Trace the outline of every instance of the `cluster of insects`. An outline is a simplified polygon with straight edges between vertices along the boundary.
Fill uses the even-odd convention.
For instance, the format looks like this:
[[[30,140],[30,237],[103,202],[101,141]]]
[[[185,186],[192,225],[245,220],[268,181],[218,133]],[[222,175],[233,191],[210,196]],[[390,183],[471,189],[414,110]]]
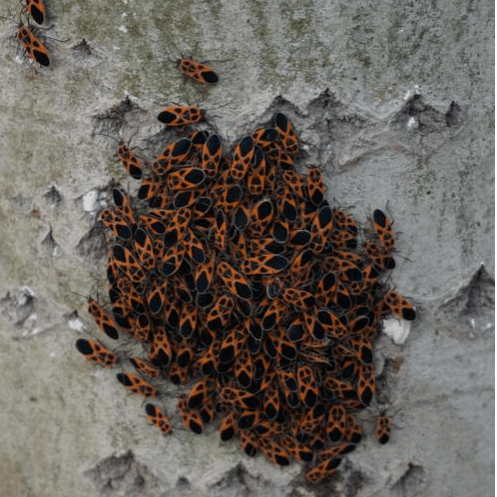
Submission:
[[[124,357],[99,339],[79,338],[75,346],[87,359],[103,366],[124,368],[116,377],[125,388],[150,400],[144,407],[147,417],[165,436],[173,431],[173,424],[161,405],[161,382],[165,379],[183,388],[176,404],[183,424],[199,435],[207,424],[214,423],[222,441],[237,439],[240,447],[250,457],[262,452],[271,462],[285,467],[293,459],[307,464],[306,479],[313,484],[335,473],[344,455],[354,450],[363,436],[355,414],[370,405],[376,392],[373,352],[381,321],[391,315],[408,320],[416,318],[413,304],[385,284],[385,275],[394,268],[395,237],[391,221],[382,210],[374,210],[370,225],[362,230],[349,212],[329,204],[320,167],[310,165],[304,175],[296,169],[301,146],[291,119],[278,111],[268,122],[242,138],[229,150],[219,134],[209,128],[204,111],[196,107],[170,106],[157,115],[172,138],[150,163],[140,158],[122,142],[115,153],[126,171],[141,184],[133,196],[118,188],[113,188],[113,206],[101,211],[100,222],[114,239],[107,261],[108,302],[89,299],[88,311],[107,340],[140,343],[142,354]],[[180,60],[179,69],[200,83],[216,83],[217,75],[206,65]],[[376,434],[379,443],[387,443],[392,424],[386,415],[381,415]]]

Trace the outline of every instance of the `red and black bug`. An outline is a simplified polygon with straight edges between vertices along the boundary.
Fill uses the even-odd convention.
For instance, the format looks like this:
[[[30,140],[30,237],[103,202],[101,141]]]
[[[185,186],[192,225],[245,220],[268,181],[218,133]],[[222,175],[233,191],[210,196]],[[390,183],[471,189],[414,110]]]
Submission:
[[[43,25],[46,17],[46,8],[43,0],[21,0],[21,4],[23,7],[21,13],[29,12],[34,21],[39,25]]]
[[[383,248],[388,251],[392,251],[395,245],[395,239],[391,221],[387,217],[380,209],[376,209],[373,214],[372,224],[374,229]]]
[[[142,178],[143,170],[143,161],[137,157],[129,147],[128,145],[121,141],[115,154],[122,163],[124,168],[133,178],[138,180]]]
[[[198,123],[206,119],[204,111],[197,107],[193,106],[184,107],[176,106],[165,108],[158,116],[158,120],[163,123],[168,127],[178,127]]]
[[[15,36],[23,48],[25,54],[34,61],[47,68],[50,64],[50,54],[46,45],[42,42],[40,38],[36,36],[37,29],[20,22]]]
[[[145,406],[145,410],[148,417],[149,421],[157,427],[164,435],[168,435],[172,433],[172,428],[171,423],[169,419],[165,413],[158,407],[152,404],[148,403]]]
[[[188,408],[188,401],[186,397],[180,397],[177,403],[177,405],[185,427],[197,434],[201,434],[203,429],[204,423],[199,413],[195,410]]]
[[[119,336],[114,320],[110,316],[104,309],[101,304],[91,298],[88,301],[88,312],[93,318],[100,329],[103,332],[110,338],[117,340]]]
[[[202,85],[209,84],[216,84],[219,80],[218,76],[210,67],[205,64],[197,62],[191,59],[178,59],[176,62],[178,68],[182,74],[191,79]]]
[[[382,445],[388,443],[391,437],[392,422],[384,411],[377,416],[374,436],[377,441]]]
[[[145,397],[155,397],[159,394],[157,388],[151,385],[141,378],[135,374],[130,372],[126,373],[118,373],[116,376],[118,380],[125,388],[134,393],[136,393]]]
[[[76,341],[76,347],[78,351],[84,355],[87,360],[100,364],[106,367],[113,367],[118,364],[118,360],[114,353],[108,349],[95,339],[85,339],[81,338]]]
[[[251,136],[247,136],[242,139],[235,147],[231,164],[231,176],[237,181],[242,181],[249,169],[254,155],[254,143]]]
[[[306,479],[311,483],[317,483],[321,481],[327,477],[332,475],[336,472],[336,468],[341,464],[341,458],[337,457],[325,460],[311,468],[306,474]]]

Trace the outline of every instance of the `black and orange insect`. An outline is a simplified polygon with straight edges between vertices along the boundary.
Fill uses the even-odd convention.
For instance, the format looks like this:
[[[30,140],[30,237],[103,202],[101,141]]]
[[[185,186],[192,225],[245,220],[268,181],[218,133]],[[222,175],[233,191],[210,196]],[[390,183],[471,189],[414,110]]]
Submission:
[[[234,306],[234,302],[233,298],[229,295],[221,295],[214,305],[211,309],[206,317],[206,322],[207,328],[213,331],[217,331],[224,328],[227,325],[233,311]]]
[[[201,434],[203,429],[204,423],[200,415],[197,411],[188,408],[188,401],[186,397],[180,397],[178,400],[177,405],[185,427],[197,434]]]
[[[392,251],[395,245],[395,239],[392,226],[392,223],[382,211],[378,209],[376,209],[373,214],[372,224],[375,231],[381,244],[384,249],[390,252]]]
[[[124,218],[115,212],[113,209],[108,208],[102,210],[100,214],[100,220],[103,225],[112,232],[115,236],[124,240],[129,240],[133,235],[133,231]]]
[[[104,309],[101,304],[91,298],[88,301],[88,312],[93,318],[100,329],[103,332],[110,338],[116,340],[119,338],[119,335],[114,321]]]
[[[363,244],[364,252],[366,256],[376,267],[378,271],[393,270],[395,267],[395,260],[392,256],[390,251],[385,250],[377,241],[373,240],[366,240]]]
[[[195,166],[186,166],[170,172],[168,175],[167,180],[169,188],[174,191],[196,188],[204,182],[206,178],[206,175],[203,169]]]
[[[381,300],[382,309],[379,314],[381,316],[385,316],[385,308],[390,313],[402,319],[407,320],[414,320],[416,316],[415,308],[412,302],[411,302],[391,289],[383,297],[382,302]]]
[[[311,229],[311,239],[313,247],[313,251],[316,253],[321,253],[325,249],[332,227],[332,214],[329,205],[326,204],[321,206],[312,220]]]
[[[115,206],[116,212],[127,222],[129,226],[133,227],[136,225],[136,221],[133,210],[130,197],[122,190],[118,188],[113,188],[112,191],[113,199]]]
[[[17,39],[22,46],[25,54],[34,61],[47,68],[50,64],[50,54],[46,45],[42,42],[40,38],[36,36],[37,29],[20,22],[15,35]]]
[[[160,370],[156,367],[151,364],[150,362],[145,360],[138,357],[130,358],[131,364],[135,367],[136,371],[141,374],[149,377],[155,379],[159,378],[160,374]]]
[[[252,299],[252,291],[248,279],[227,262],[221,260],[217,266],[217,275],[232,294],[244,299]]]
[[[309,199],[312,203],[316,205],[320,205],[324,198],[325,188],[322,177],[320,168],[316,166],[313,166],[308,169],[307,186],[307,190]]]
[[[193,106],[186,107],[175,106],[171,107],[168,107],[158,114],[158,120],[170,128],[184,126],[201,122],[205,120],[205,115],[204,111],[197,107]]]
[[[210,67],[205,64],[197,62],[191,59],[178,59],[176,62],[178,68],[182,74],[191,79],[202,85],[209,84],[216,84],[219,80],[218,76]]]
[[[314,451],[305,445],[301,443],[295,438],[288,434],[281,437],[281,443],[284,448],[291,454],[294,459],[300,461],[311,462],[314,456]]]
[[[255,378],[255,372],[254,363],[250,352],[247,347],[244,347],[236,357],[234,363],[233,368],[235,377],[240,385],[244,388],[249,388],[253,382]]]
[[[297,137],[295,131],[291,122],[285,115],[281,113],[277,113],[274,117],[274,126],[277,131],[278,135],[278,139],[285,152],[293,156],[294,156],[298,153],[300,148]]]
[[[250,430],[240,430],[238,434],[240,439],[239,447],[250,457],[254,457],[257,453],[259,443],[259,439],[256,433]]]
[[[366,406],[370,404],[376,391],[376,385],[374,369],[373,365],[361,364],[359,370],[359,376],[357,382],[357,393],[360,400],[362,404]]]
[[[153,365],[157,367],[164,367],[168,366],[171,362],[173,358],[173,353],[174,351],[170,340],[168,337],[164,328],[160,327],[155,329],[153,339],[149,353],[149,358]]]
[[[306,479],[311,483],[317,483],[330,476],[336,473],[336,468],[341,464],[341,458],[337,457],[325,460],[311,468],[306,474]]]
[[[347,426],[347,412],[345,408],[342,404],[332,404],[329,409],[326,424],[326,429],[329,440],[334,443],[338,443],[344,438]]]
[[[260,399],[256,395],[246,391],[245,390],[232,387],[223,387],[219,392],[219,399],[228,405],[232,405],[242,409],[256,409],[260,408]]]
[[[238,142],[234,149],[233,156],[230,168],[232,177],[238,182],[243,180],[249,169],[254,155],[254,143],[251,136],[247,136]]]
[[[115,354],[96,340],[92,339],[85,339],[81,338],[76,341],[76,347],[78,351],[84,355],[87,360],[100,364],[106,367],[113,367],[118,364],[118,360]]]
[[[134,393],[136,393],[145,397],[155,397],[159,394],[157,388],[151,385],[141,378],[135,374],[130,372],[126,373],[118,373],[116,376],[118,380],[125,388]]]
[[[175,385],[181,385],[185,384],[188,380],[190,370],[189,367],[181,367],[177,362],[173,362],[166,373],[167,378]]]
[[[221,441],[227,441],[232,439],[236,435],[237,431],[237,413],[234,411],[229,411],[223,418],[220,423],[218,430],[220,434]]]
[[[46,17],[46,8],[43,0],[21,0],[21,4],[23,7],[21,13],[29,12],[34,21],[39,25],[43,25]]]
[[[265,310],[262,320],[261,324],[263,330],[268,331],[273,329],[281,320],[284,314],[287,309],[285,302],[280,299],[276,298],[269,305]],[[260,309],[263,307],[261,305]]]
[[[127,248],[121,245],[115,244],[112,253],[113,260],[121,272],[133,283],[140,283],[145,279],[146,274],[132,252]]]
[[[168,435],[173,432],[170,420],[162,410],[158,407],[148,402],[145,406],[145,411],[147,415],[150,422],[158,428],[164,435]]]
[[[186,164],[190,156],[190,152],[192,147],[192,141],[188,138],[182,138],[182,139],[168,143],[161,155],[159,155],[151,165],[151,169],[153,174],[158,177],[163,177],[175,169],[175,167]]]
[[[318,402],[320,387],[312,367],[307,364],[300,364],[297,368],[297,376],[299,396],[301,403],[306,405],[307,407],[311,408]]]
[[[259,446],[262,452],[275,464],[282,466],[286,466],[290,464],[290,455],[286,449],[281,445],[272,439],[264,436],[259,437]]]
[[[277,372],[280,390],[283,392],[286,403],[292,408],[296,408],[299,404],[298,384],[297,380],[296,375],[294,370],[288,369],[286,370],[278,369]]]
[[[248,259],[241,262],[240,267],[241,272],[247,275],[271,275],[276,274],[284,270],[288,265],[288,260],[283,256],[275,254],[264,254],[262,255],[256,255],[248,258]]]
[[[141,180],[143,173],[143,161],[137,157],[129,147],[128,145],[121,141],[118,146],[116,153],[117,158],[122,162],[124,168],[130,176],[137,180]]]
[[[207,402],[214,392],[215,386],[214,382],[209,378],[205,378],[194,384],[192,388],[191,388],[187,398],[187,405],[188,409],[199,409],[203,404]]]
[[[352,443],[344,442],[336,445],[332,445],[332,446],[321,449],[317,454],[317,459],[321,461],[328,459],[332,459],[341,455],[344,455],[351,452],[356,449],[356,444]]]
[[[274,206],[270,199],[266,198],[254,204],[250,214],[250,232],[254,238],[262,237],[269,229],[274,220]]]
[[[140,227],[134,231],[133,237],[133,241],[134,251],[137,256],[140,263],[146,271],[152,271],[155,267],[156,263],[152,238],[148,234],[145,230]]]
[[[391,436],[392,422],[384,411],[377,416],[374,437],[379,443],[383,445],[389,442]]]
[[[306,193],[306,182],[305,178],[301,174],[294,170],[284,170],[282,174],[282,178],[287,187],[301,200],[305,199]],[[286,196],[285,194],[285,198],[292,198],[292,195]],[[292,218],[288,220],[293,220]],[[284,211],[281,213],[284,214]]]
[[[209,136],[207,140],[203,145],[201,151],[201,159],[200,166],[204,171],[207,177],[211,179],[214,179],[218,173],[222,157],[222,145],[220,137],[214,133],[213,135]]]

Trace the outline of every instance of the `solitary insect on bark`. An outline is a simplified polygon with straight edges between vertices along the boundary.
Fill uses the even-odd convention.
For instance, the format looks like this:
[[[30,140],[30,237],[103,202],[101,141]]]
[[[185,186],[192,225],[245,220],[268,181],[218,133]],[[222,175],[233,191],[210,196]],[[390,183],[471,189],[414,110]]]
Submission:
[[[202,85],[207,84],[216,84],[219,80],[217,74],[208,66],[190,59],[178,59],[176,62],[177,66],[183,75],[193,80]]]
[[[46,46],[36,35],[37,29],[30,26],[26,26],[23,22],[20,22],[18,29],[16,32],[16,37],[22,46],[25,54],[34,61],[45,67],[50,66],[50,55]]]

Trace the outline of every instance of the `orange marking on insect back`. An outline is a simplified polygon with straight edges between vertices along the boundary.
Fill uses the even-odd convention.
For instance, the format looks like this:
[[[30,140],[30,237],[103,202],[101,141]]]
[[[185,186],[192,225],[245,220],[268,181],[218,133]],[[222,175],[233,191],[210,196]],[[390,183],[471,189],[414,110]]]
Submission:
[[[133,234],[132,230],[124,218],[118,214],[113,209],[108,208],[101,211],[100,216],[100,220],[103,225],[108,229],[117,237],[123,240],[130,240]]]
[[[244,451],[249,457],[254,457],[257,453],[259,442],[259,438],[256,433],[250,430],[240,430],[239,435],[240,441],[239,445],[240,449]]]
[[[199,413],[194,410],[188,408],[188,402],[186,397],[180,397],[177,403],[177,405],[185,427],[197,434],[201,434],[203,429],[204,423]]]
[[[153,339],[151,347],[149,353],[149,358],[153,365],[157,367],[168,366],[172,360],[173,356],[173,348],[170,340],[168,337],[164,328],[162,327],[155,330]]]
[[[308,407],[313,407],[317,402],[319,398],[319,384],[312,368],[308,364],[303,364],[297,366],[297,377],[300,401]]]
[[[258,409],[260,406],[260,402],[259,398],[255,395],[246,391],[232,387],[223,387],[219,392],[219,398],[224,402],[229,405],[233,405],[239,408],[244,409]]]
[[[259,446],[262,452],[275,464],[282,466],[286,466],[290,464],[290,455],[288,451],[281,445],[273,440],[262,435],[259,440]]]
[[[221,279],[231,293],[243,299],[252,299],[252,291],[248,279],[227,262],[225,261],[220,261],[217,267],[217,274]]]
[[[281,113],[277,113],[274,117],[274,126],[278,133],[278,137],[282,147],[284,151],[293,156],[295,156],[299,151],[299,143],[295,131],[291,122],[285,115]]]
[[[143,161],[137,157],[129,147],[123,141],[118,146],[116,153],[117,158],[121,161],[124,168],[134,179],[139,180],[142,178],[143,170]]]
[[[364,406],[369,405],[373,397],[376,392],[376,386],[374,370],[374,366],[372,365],[361,364],[359,371],[359,376],[357,382],[357,393],[360,400]]]
[[[193,144],[189,138],[184,138],[179,140],[168,143],[162,154],[157,157],[151,166],[152,173],[156,176],[162,178],[169,174],[175,167],[186,164],[190,156],[190,152]]]
[[[387,415],[384,411],[377,416],[376,420],[376,424],[374,436],[377,441],[382,445],[388,443],[391,437],[392,423],[391,419]]]
[[[41,65],[47,67],[50,65],[50,55],[46,45],[42,42],[40,38],[36,36],[37,29],[20,22],[15,35],[17,39],[23,48],[25,55]]]
[[[220,437],[222,441],[227,441],[233,438],[237,432],[236,422],[237,418],[237,413],[230,411],[221,421],[218,430],[220,433]]]
[[[281,444],[293,457],[296,460],[308,462],[312,461],[314,454],[313,450],[301,443],[295,438],[288,434],[281,437]]]
[[[240,141],[235,147],[231,164],[231,176],[237,181],[241,181],[246,175],[252,161],[254,153],[254,145],[252,137],[248,136]]]
[[[114,353],[108,349],[95,339],[78,339],[75,344],[78,351],[83,354],[88,361],[97,363],[107,367],[113,367],[118,364],[118,360]]]
[[[115,340],[119,338],[119,335],[114,321],[98,302],[91,298],[88,301],[88,312],[93,318],[100,329],[103,332],[110,338]]]
[[[326,429],[328,437],[332,443],[336,443],[341,441],[345,435],[345,433],[347,426],[347,413],[345,407],[341,404],[334,404],[329,407],[327,419],[326,424]]]
[[[164,435],[168,435],[172,433],[172,428],[171,423],[169,419],[163,411],[158,407],[152,404],[148,403],[145,406],[145,410],[147,415],[150,422],[158,428]]]
[[[383,297],[383,304],[390,312],[392,314],[402,319],[409,320],[414,320],[416,316],[415,308],[412,302],[409,301],[405,298],[392,290],[389,290]]]
[[[210,330],[215,331],[222,329],[226,326],[231,316],[234,306],[234,302],[231,296],[227,295],[222,295],[216,302],[215,304],[209,312],[206,318],[206,322],[207,326]]]
[[[392,225],[392,221],[380,210],[376,209],[373,214],[372,224],[374,229],[383,248],[389,252],[393,251],[395,244],[395,238]]]
[[[307,186],[307,190],[308,196],[310,201],[316,205],[318,205],[322,202],[324,198],[325,188],[320,169],[316,166],[313,166],[308,169]]]
[[[138,357],[130,358],[130,361],[135,368],[138,373],[143,374],[151,378],[155,379],[159,378],[160,374],[160,370],[147,361]]]
[[[336,473],[336,469],[341,462],[341,458],[331,458],[323,461],[315,466],[306,473],[306,479],[311,483],[317,483],[321,481],[327,477],[331,476]]]
[[[169,107],[163,110],[158,116],[158,120],[163,123],[168,127],[177,127],[200,122],[206,119],[204,111],[197,107],[192,106],[188,107],[181,107],[177,106],[175,107]]]
[[[116,244],[113,248],[112,255],[113,259],[121,272],[133,283],[139,283],[143,281],[146,275],[139,263],[130,250],[123,246]]]
[[[201,85],[209,84],[208,85],[216,84],[219,79],[218,75],[206,64],[200,63],[190,59],[178,59],[176,62],[178,68],[184,76],[190,78]]]
[[[118,373],[116,376],[118,380],[125,388],[134,393],[136,393],[145,397],[155,397],[159,394],[157,388],[151,385],[141,378],[135,374],[130,372],[126,373]]]
[[[34,21],[39,25],[45,24],[44,23],[46,15],[46,8],[43,0],[24,0],[20,2],[23,7],[21,13],[29,12]]]

